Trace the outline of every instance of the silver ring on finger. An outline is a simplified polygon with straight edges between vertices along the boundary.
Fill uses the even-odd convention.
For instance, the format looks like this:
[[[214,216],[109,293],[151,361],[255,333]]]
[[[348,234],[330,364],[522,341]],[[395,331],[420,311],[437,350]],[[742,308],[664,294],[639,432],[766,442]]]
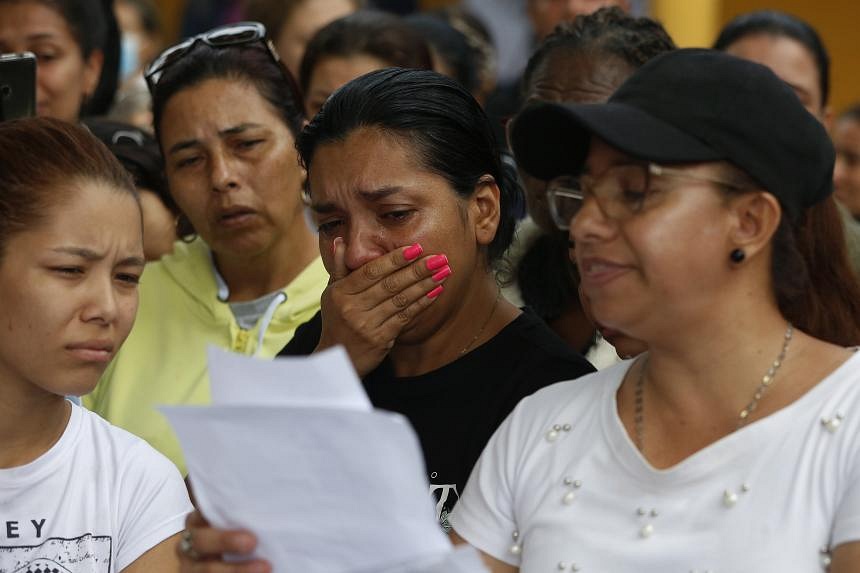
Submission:
[[[180,552],[191,560],[197,562],[200,558],[200,554],[193,548],[192,532],[187,529],[183,531],[179,546]]]

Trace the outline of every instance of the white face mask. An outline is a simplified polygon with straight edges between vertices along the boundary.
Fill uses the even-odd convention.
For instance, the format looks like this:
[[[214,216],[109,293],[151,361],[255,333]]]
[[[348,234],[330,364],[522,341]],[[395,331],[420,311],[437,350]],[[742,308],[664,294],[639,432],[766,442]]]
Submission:
[[[140,63],[140,58],[139,54],[140,44],[140,40],[137,34],[131,33],[123,33],[121,40],[120,67],[119,70],[121,80],[126,80],[139,70]]]

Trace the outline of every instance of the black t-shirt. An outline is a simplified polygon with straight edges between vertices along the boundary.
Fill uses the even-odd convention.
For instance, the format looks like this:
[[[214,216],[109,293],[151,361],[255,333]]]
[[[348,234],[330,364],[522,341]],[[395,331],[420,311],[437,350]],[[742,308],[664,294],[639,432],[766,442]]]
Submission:
[[[530,311],[526,310],[492,339],[453,362],[421,376],[396,378],[389,360],[385,361],[362,380],[374,407],[401,413],[410,420],[421,442],[433,495],[437,501],[437,514],[447,530],[447,517],[463,490],[472,468],[495,430],[522,398],[543,387],[559,381],[573,379],[595,370],[590,363],[574,351]],[[292,341],[281,351],[280,355],[302,355],[311,353],[318,343],[321,331],[321,317],[319,312],[312,320],[298,328]]]

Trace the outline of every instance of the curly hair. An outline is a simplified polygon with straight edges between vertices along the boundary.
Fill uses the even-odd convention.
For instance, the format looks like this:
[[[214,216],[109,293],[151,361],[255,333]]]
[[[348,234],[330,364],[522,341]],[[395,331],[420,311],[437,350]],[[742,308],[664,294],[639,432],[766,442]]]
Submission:
[[[581,15],[573,20],[560,23],[555,29],[538,47],[529,60],[523,75],[522,86],[524,92],[528,90],[535,72],[551,53],[561,49],[612,55],[620,58],[636,69],[657,55],[675,49],[676,45],[660,23],[647,17],[632,17],[617,7],[607,7],[588,15]]]

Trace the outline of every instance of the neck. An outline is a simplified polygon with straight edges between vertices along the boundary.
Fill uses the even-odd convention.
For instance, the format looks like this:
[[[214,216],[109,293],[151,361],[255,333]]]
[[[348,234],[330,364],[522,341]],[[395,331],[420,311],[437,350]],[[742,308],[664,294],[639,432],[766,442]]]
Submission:
[[[0,470],[21,466],[33,461],[49,450],[61,437],[68,423],[72,408],[63,397],[41,390],[29,382],[21,380],[16,381],[5,378],[0,381],[0,386],[3,390],[0,398]]]
[[[392,349],[389,355],[397,377],[415,376],[435,370],[452,362],[491,339],[519,315],[520,311],[499,295],[499,290],[492,273],[486,272],[482,278],[471,283],[451,316],[442,324],[438,326],[428,338],[414,343],[398,343]]]
[[[677,331],[663,340],[649,343],[649,358],[647,368],[647,383],[650,393],[669,407],[681,411],[694,411],[700,408],[712,412],[711,418],[718,416],[735,422],[740,411],[752,397],[762,378],[782,349],[787,323],[774,306],[769,312],[757,312],[724,314],[716,320],[691,321],[691,325],[683,331]],[[785,372],[780,371],[776,377],[776,385]],[[789,347],[787,360],[791,358],[793,348]]]
[[[267,250],[253,256],[213,253],[213,258],[218,271],[228,286],[229,290],[228,302],[237,302],[253,300],[282,289],[296,278],[319,254],[316,238],[300,217],[291,223],[292,232]]]

